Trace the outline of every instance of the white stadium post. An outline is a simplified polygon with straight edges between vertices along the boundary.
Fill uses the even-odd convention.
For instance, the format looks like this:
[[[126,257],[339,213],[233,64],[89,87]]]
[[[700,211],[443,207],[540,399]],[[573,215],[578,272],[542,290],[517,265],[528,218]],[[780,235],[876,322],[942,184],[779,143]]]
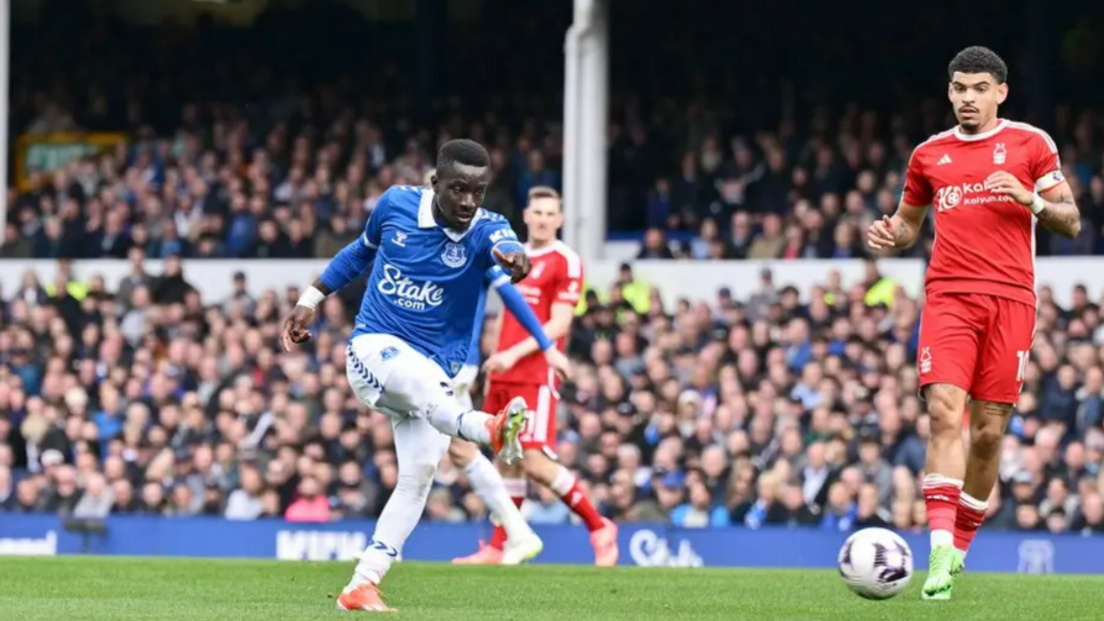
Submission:
[[[586,27],[579,19],[581,0],[575,0],[575,20],[568,30],[565,38],[564,55],[565,60],[563,150],[562,193],[565,207],[578,205],[579,171],[578,145],[579,107],[579,45],[580,34]],[[580,220],[577,212],[566,211],[563,231],[564,241],[573,248],[579,250]]]
[[[568,31],[565,44],[564,157],[563,191],[566,211],[565,241],[576,250],[584,262],[600,259],[606,236],[608,80],[609,53],[608,0],[574,0],[574,22]]]

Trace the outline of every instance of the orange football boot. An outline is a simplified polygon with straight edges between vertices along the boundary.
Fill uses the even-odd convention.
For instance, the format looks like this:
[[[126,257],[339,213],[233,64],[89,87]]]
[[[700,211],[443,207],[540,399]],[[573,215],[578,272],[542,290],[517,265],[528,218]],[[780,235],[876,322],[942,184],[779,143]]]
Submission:
[[[355,586],[351,585],[345,588],[337,599],[337,609],[349,611],[384,612],[396,612],[396,609],[387,606],[377,585],[370,582],[365,582]]]

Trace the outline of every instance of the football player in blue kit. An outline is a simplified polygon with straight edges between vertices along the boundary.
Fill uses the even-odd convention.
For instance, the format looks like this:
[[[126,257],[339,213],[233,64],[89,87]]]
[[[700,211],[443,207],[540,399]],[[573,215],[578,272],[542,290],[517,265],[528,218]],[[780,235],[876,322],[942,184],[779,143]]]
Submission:
[[[346,610],[389,611],[378,590],[379,584],[421,516],[438,466],[453,436],[491,448],[503,462],[514,462],[522,456],[518,436],[529,416],[525,399],[515,399],[496,415],[473,410],[457,401],[452,381],[468,359],[475,319],[486,286],[507,273],[514,283],[526,277],[531,264],[514,231],[502,216],[480,208],[491,179],[489,154],[480,144],[469,140],[451,140],[441,147],[431,187],[396,186],[383,193],[359,238],[338,253],[315,282],[306,290],[285,322],[282,333],[285,349],[308,340],[315,310],[326,297],[370,269],[368,284],[347,350],[346,374],[358,401],[391,417],[399,475],[397,485],[378,520],[374,536],[357,564],[352,580],[338,598],[337,607]],[[568,373],[568,360],[551,345],[533,315],[536,336],[554,368]]]

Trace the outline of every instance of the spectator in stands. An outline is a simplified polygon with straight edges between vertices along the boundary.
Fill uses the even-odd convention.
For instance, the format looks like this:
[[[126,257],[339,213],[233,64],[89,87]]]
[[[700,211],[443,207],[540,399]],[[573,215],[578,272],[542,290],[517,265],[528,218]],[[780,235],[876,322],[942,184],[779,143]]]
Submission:
[[[781,257],[786,241],[782,232],[782,222],[780,216],[775,213],[770,213],[763,217],[762,230],[753,240],[748,250],[747,259],[772,259]]]
[[[327,522],[330,518],[330,510],[329,501],[323,494],[319,481],[314,476],[305,476],[298,485],[298,498],[290,504],[284,516],[289,522]]]
[[[712,494],[706,485],[700,482],[695,482],[689,486],[688,493],[689,502],[676,507],[671,514],[671,521],[673,525],[686,528],[721,527],[728,525],[728,512],[721,506],[714,506]]]
[[[531,524],[567,524],[571,515],[570,509],[563,503],[559,501],[558,497],[547,488],[539,487],[537,494],[537,500],[527,505],[526,518]]]
[[[665,231],[659,228],[653,228],[647,231],[643,245],[637,256],[638,259],[673,259],[674,257],[670,247],[667,242]]]
[[[266,291],[238,278],[229,299],[205,299],[184,276],[179,257],[278,258],[326,257],[358,237],[383,192],[394,185],[423,183],[436,142],[453,135],[471,135],[490,145],[495,177],[486,202],[513,220],[534,185],[559,186],[563,139],[542,93],[479,92],[415,114],[400,71],[361,79],[338,56],[301,64],[328,70],[299,75],[263,70],[264,54],[228,66],[214,81],[190,78],[205,59],[204,37],[137,36],[113,22],[95,29],[135,60],[131,72],[83,100],[77,96],[111,59],[80,38],[26,37],[19,54],[42,67],[14,83],[12,126],[53,131],[86,129],[125,132],[128,145],[29,173],[11,198],[4,256],[128,258],[132,270],[116,287],[78,278],[62,263],[58,279],[34,273],[1,289],[0,382],[12,414],[0,436],[9,474],[7,501],[17,510],[69,511],[89,497],[99,468],[118,513],[222,513],[247,518],[295,514],[372,517],[395,483],[389,431],[379,418],[359,412],[342,381],[342,345],[353,313],[336,298],[325,308],[313,350],[289,356],[274,351],[276,323],[298,293]],[[626,265],[613,286],[590,290],[570,344],[581,373],[565,388],[563,459],[589,480],[607,515],[628,520],[712,521],[723,505],[731,523],[804,524],[819,520],[833,530],[889,518],[904,529],[924,523],[923,504],[915,501],[929,423],[915,394],[917,306],[870,262],[858,288],[845,289],[838,274],[809,292],[788,289],[767,270],[752,291],[736,286],[714,304],[667,304]],[[785,95],[780,108],[731,109],[723,77],[729,53],[694,61],[706,84],[719,86],[715,100],[667,87],[662,103],[635,86],[610,98],[610,222],[643,234],[641,258],[866,258],[860,227],[894,208],[910,146],[943,121],[933,107],[891,119],[829,97],[808,114]],[[1039,341],[1016,416],[1010,422],[1009,452],[990,525],[1092,529],[1103,446],[1104,375],[1094,343],[1101,331],[1098,307],[1078,288],[1068,309],[1041,291]],[[1082,205],[1104,205],[1098,144],[1078,139],[1066,112],[1052,119]],[[1039,232],[1043,253],[1100,252],[1101,210],[1087,210],[1081,239],[1061,244]],[[480,517],[461,483],[448,481],[435,496],[439,515]],[[228,37],[226,55],[285,36],[281,28],[253,37]],[[249,102],[226,99],[227,87],[248,82]],[[536,43],[503,61],[528,67]],[[747,34],[731,38],[735,54],[754,53]],[[176,63],[159,63],[169,45]],[[795,32],[818,27],[794,21]]]
[[[102,519],[111,513],[114,501],[111,488],[107,487],[105,478],[99,473],[94,472],[87,475],[84,484],[83,493],[73,509],[73,516],[77,518],[94,519]]]
[[[773,440],[765,412],[741,412],[740,394],[700,383],[697,369],[721,370],[707,351],[676,345],[681,335],[640,330],[640,317],[626,304],[618,316],[596,307],[591,313],[608,315],[612,341],[601,354],[600,339],[587,351],[618,372],[603,379],[603,398],[657,418],[657,426],[616,425],[586,416],[577,420],[581,437],[602,455],[573,462],[595,481],[605,514],[624,520],[667,518],[679,525],[728,523],[802,525],[819,521],[832,530],[890,521],[902,528],[913,528],[924,519],[913,514],[926,422],[916,405],[875,397],[877,428],[863,428],[853,448],[858,467],[847,467],[849,449],[838,433],[854,433],[844,415],[832,413],[834,390],[824,385],[838,380],[841,370],[821,361],[825,353],[809,346],[811,325],[805,319],[782,321],[801,306],[790,289],[775,292],[771,273],[765,271],[760,288],[741,309],[729,291],[718,295],[720,307],[747,313],[759,304],[760,322],[781,328],[772,344],[769,333],[740,337],[742,327],[732,331],[740,357],[730,371],[756,375],[764,362],[740,338],[762,339],[796,370],[792,376],[765,374],[765,391],[788,385],[795,400],[779,402],[776,416],[810,416],[807,447],[793,423],[781,423]],[[22,441],[35,448],[51,486],[43,492],[29,479],[16,484],[8,502],[16,510],[46,508],[63,512],[111,493],[116,513],[221,514],[241,520],[280,514],[281,505],[297,520],[374,515],[380,502],[374,489],[394,484],[393,456],[384,450],[356,457],[378,469],[367,482],[353,460],[329,471],[313,464],[340,463],[349,447],[387,446],[387,437],[368,443],[359,440],[364,429],[378,435],[387,429],[368,423],[343,430],[338,413],[346,407],[340,382],[323,392],[312,375],[289,368],[265,384],[278,391],[266,397],[234,369],[247,368],[246,347],[255,372],[263,371],[268,352],[235,336],[221,344],[227,365],[213,358],[188,358],[183,342],[165,336],[167,363],[187,365],[192,391],[174,401],[169,376],[155,373],[144,397],[138,383],[102,383],[99,391],[61,393],[65,417],[74,422],[86,417],[95,432],[88,437],[80,424],[60,432],[39,423],[62,412],[35,400],[18,432]],[[1086,507],[1084,521],[1074,496],[1092,497],[1103,439],[1098,432],[1062,448],[1056,430],[1037,426],[1027,471],[1010,485],[1015,503],[1039,502],[1049,528],[1093,524],[1095,507]],[[310,419],[308,409],[281,396],[282,382],[301,381],[323,410],[318,429],[323,443],[309,443],[300,455],[294,444]],[[147,359],[147,336],[139,330],[132,344],[87,328],[78,329],[82,340],[90,339],[85,355],[115,359],[117,347],[131,351],[140,364]],[[109,451],[114,437],[131,444],[135,459],[127,463],[112,454],[99,465],[110,484],[101,486],[86,473],[76,487],[65,457],[78,447],[77,467],[83,473],[98,466],[81,442],[93,442],[94,452]],[[232,448],[216,459],[211,433],[259,450],[276,450],[278,458],[268,464],[267,483],[247,460],[236,466]],[[133,290],[134,304],[157,324],[170,308],[183,305],[180,294],[161,288],[170,305],[147,301],[144,284]],[[235,276],[232,303],[219,306],[229,312],[208,316],[216,333],[246,300],[255,300],[245,279]],[[435,508],[443,519],[482,515],[479,504],[453,504],[459,495],[438,493]],[[700,320],[710,323],[730,316],[685,305],[674,316],[684,332]],[[155,284],[187,282],[174,259],[163,266],[170,278],[136,277]],[[63,278],[52,288],[56,291],[100,291],[97,278],[83,288]],[[126,480],[128,467],[148,481],[137,496]],[[623,271],[618,287],[632,292],[637,284],[630,268]],[[28,349],[25,366],[37,370],[40,352]],[[556,508],[545,502],[532,510],[539,520]],[[1029,526],[1039,520],[1017,509],[1015,521]],[[711,430],[729,429],[725,443],[713,443]],[[872,405],[860,399],[849,410],[859,415]],[[47,374],[42,388],[54,391],[55,376]],[[842,348],[835,355],[853,358],[865,355]],[[185,450],[169,448],[171,438],[182,439]],[[654,383],[654,393],[641,388],[640,377]],[[588,390],[585,365],[577,388]],[[747,453],[765,470],[758,478]],[[858,303],[864,314],[886,312]],[[214,414],[213,425],[205,421],[204,405]],[[1015,505],[992,502],[999,512]],[[657,350],[644,355],[639,341]],[[892,472],[886,459],[905,466]],[[271,409],[269,423],[256,416]],[[819,323],[832,331],[844,324]],[[649,465],[662,475],[649,479]],[[747,431],[731,426],[743,420]],[[253,420],[253,431],[239,423]],[[234,409],[247,417],[235,421]],[[1078,485],[1077,495],[1064,481]],[[339,313],[333,321],[349,321]],[[887,355],[887,373],[894,356]]]

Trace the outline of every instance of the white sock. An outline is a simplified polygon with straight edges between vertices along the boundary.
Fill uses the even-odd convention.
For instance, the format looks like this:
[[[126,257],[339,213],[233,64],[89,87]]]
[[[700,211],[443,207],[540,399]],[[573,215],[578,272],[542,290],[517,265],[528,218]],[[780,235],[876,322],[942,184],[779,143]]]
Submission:
[[[572,488],[576,482],[574,475],[565,467],[559,464],[556,476],[549,487],[557,496],[562,497],[569,493]]]
[[[448,409],[439,408],[429,415],[428,419],[432,426],[441,432],[452,437],[456,437],[485,446],[489,446],[491,442],[490,433],[485,423],[495,417],[480,411],[474,410],[459,411]]]
[[[940,546],[953,546],[954,540],[953,532],[946,530],[932,530],[930,533],[930,545],[934,548]]]
[[[395,489],[386,504],[380,516],[372,539],[362,554],[356,567],[352,584],[356,585],[366,582],[378,584],[401,553],[403,545],[422,516],[436,469],[431,467],[415,473],[399,475]]]
[[[474,491],[488,508],[493,517],[506,531],[507,541],[528,536],[531,530],[519,510],[514,504],[505,482],[501,475],[491,462],[480,451],[467,467],[465,471]]]

